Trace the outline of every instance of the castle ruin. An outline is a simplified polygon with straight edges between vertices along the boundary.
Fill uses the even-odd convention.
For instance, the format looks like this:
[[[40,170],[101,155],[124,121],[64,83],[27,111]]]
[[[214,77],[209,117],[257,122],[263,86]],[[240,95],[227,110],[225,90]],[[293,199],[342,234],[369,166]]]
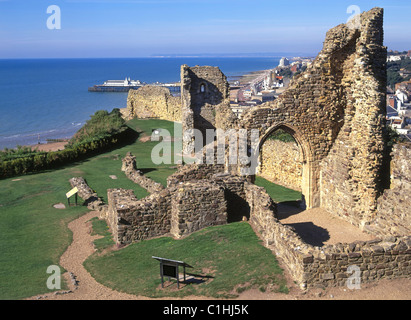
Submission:
[[[252,184],[253,178],[239,175],[241,166],[210,165],[204,164],[180,165],[178,171],[169,178],[167,188],[153,189],[149,182],[137,173],[133,157],[129,154],[124,161],[124,172],[137,183],[143,183],[152,194],[138,201],[130,190],[108,189],[108,209],[101,214],[108,221],[117,242],[125,244],[166,234],[179,238],[204,227],[247,219],[267,247],[271,249],[285,262],[294,278],[303,287],[346,285],[348,266],[355,265],[361,269],[361,281],[368,282],[384,278],[409,277],[411,273],[411,222],[409,206],[411,202],[411,147],[397,144],[389,155],[385,136],[386,71],[387,48],[383,46],[383,9],[375,8],[362,14],[357,25],[352,22],[340,25],[328,31],[322,50],[307,70],[294,79],[288,89],[276,100],[249,109],[238,119],[229,109],[229,86],[223,73],[217,67],[181,66],[181,99],[177,99],[157,90],[142,88],[129,94],[129,116],[150,117],[154,116],[173,121],[180,119],[184,131],[214,129],[257,129],[260,134],[259,147],[263,150],[268,137],[279,128],[291,134],[298,144],[301,176],[301,189],[307,208],[322,207],[332,215],[350,222],[364,231],[377,236],[378,240],[315,247],[305,243],[291,227],[282,225],[277,219],[276,206],[264,189]],[[194,141],[184,140],[185,150]],[[386,173],[391,166],[390,178]]]

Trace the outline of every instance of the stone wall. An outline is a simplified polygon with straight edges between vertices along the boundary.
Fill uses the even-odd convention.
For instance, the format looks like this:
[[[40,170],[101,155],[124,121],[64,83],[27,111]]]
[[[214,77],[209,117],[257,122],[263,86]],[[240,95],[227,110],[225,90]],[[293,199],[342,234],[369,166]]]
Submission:
[[[132,190],[116,189],[108,189],[108,209],[105,217],[112,232],[114,240],[118,244],[127,244],[146,239],[169,234],[170,230],[170,226],[171,198],[170,191],[166,189],[160,192],[155,193],[143,199],[139,200],[136,198]]]
[[[381,170],[383,163],[384,144],[386,73],[386,49],[383,45],[383,9],[375,8],[361,15],[359,29],[350,24],[342,24],[328,31],[322,50],[306,71],[294,78],[288,89],[275,100],[245,111],[239,123],[239,128],[250,129],[259,129],[262,146],[272,132],[282,129],[293,136],[301,148],[303,167],[301,188],[308,208],[321,206],[358,225],[370,220],[375,212],[377,199],[380,194]]]
[[[377,205],[377,211],[376,218],[369,224],[365,226],[365,230],[371,233],[381,235],[390,235],[394,236],[401,235],[411,235],[411,144],[398,144],[393,147],[391,166],[391,184],[390,189],[385,190],[381,197],[378,198]]]
[[[237,119],[230,107],[229,86],[226,76],[222,73],[218,67],[204,66],[198,66],[190,67],[186,65],[181,65],[181,87],[182,109],[182,125],[183,131],[186,135],[183,138],[183,149],[186,154],[190,154],[190,147],[194,140],[191,135],[193,129],[198,129],[202,134],[205,138],[207,129],[216,130],[216,128],[225,129],[234,127]]]
[[[243,189],[245,180],[241,177],[234,177],[223,175],[215,178],[215,169],[212,165],[208,167],[193,165],[193,167],[181,167],[179,171],[168,180],[168,187],[160,191],[155,191],[149,196],[138,201],[132,190],[116,189],[108,189],[108,208],[100,217],[107,220],[117,244],[127,244],[137,241],[163,235],[169,235],[179,238],[205,227],[227,223],[228,216],[237,211],[239,202],[244,194]],[[133,163],[132,157],[125,158],[130,161],[125,161],[126,166]],[[185,176],[184,172],[192,171],[192,175]],[[196,168],[201,172],[194,176]]]
[[[84,205],[85,205],[91,210],[99,210],[104,204],[102,200],[98,197],[97,193],[92,190],[88,185],[84,178],[82,177],[74,177],[69,180],[70,185],[73,188],[77,187],[78,191],[78,196],[84,200]]]
[[[158,118],[171,121],[181,121],[181,97],[174,97],[167,88],[163,87],[146,85],[136,90],[130,90],[128,95],[127,102],[126,119],[139,118]]]
[[[180,165],[177,171],[173,174],[167,178],[167,186],[177,185],[178,183],[190,181],[201,180],[208,179],[209,180],[213,178],[215,174],[224,173],[224,165],[218,165],[196,164],[191,164],[187,165]]]
[[[375,217],[377,206],[377,200],[381,193],[382,175],[385,145],[384,141],[385,113],[386,73],[386,49],[383,45],[383,9],[374,9],[361,15],[361,25],[359,30],[354,29],[356,42],[350,45],[351,52],[347,59],[342,63],[343,70],[349,71],[341,79],[346,91],[344,112],[342,126],[328,155],[321,164],[321,206],[334,214],[347,220],[357,226],[362,227],[371,221]],[[335,43],[342,37],[338,29],[333,29],[330,35]]]
[[[227,205],[224,194],[224,188],[212,185],[199,181],[194,183],[185,183],[178,186],[173,194],[171,205],[172,210],[171,215],[171,234],[176,238],[180,238],[206,227],[225,224],[227,223]]]
[[[247,201],[245,186],[248,181],[245,177],[238,176],[234,176],[227,173],[218,173],[214,175],[213,174],[212,179],[213,183],[223,188],[225,193],[225,198],[227,202],[227,223],[242,221],[250,219],[250,207]]]
[[[264,178],[272,182],[294,190],[301,191],[302,173],[302,160],[299,146],[294,142],[283,142],[279,140],[267,139],[260,150],[260,165],[257,173]]]
[[[169,178],[167,188],[153,193],[144,199],[138,200],[132,190],[116,189],[108,189],[108,209],[100,216],[107,220],[114,236],[115,241],[120,244],[125,244],[162,235],[170,235],[178,238],[184,236],[208,226],[219,225],[235,221],[248,220],[253,212],[261,209],[256,204],[251,211],[248,201],[251,197],[247,193],[245,186],[249,183],[245,177],[235,176],[217,171],[215,166],[209,165],[192,165],[179,168],[178,172]],[[275,205],[263,188],[255,187],[259,190],[254,196],[266,200],[269,208],[275,213]]]
[[[150,193],[158,192],[165,188],[159,183],[152,180],[148,178],[139,170],[137,170],[136,157],[129,152],[128,152],[125,157],[122,161],[122,170],[131,181],[138,184],[145,189]]]
[[[353,276],[357,277],[357,284],[372,282],[381,279],[391,279],[411,276],[411,236],[398,237],[390,236],[365,242],[359,241],[351,243],[328,245],[321,247],[314,247],[304,242],[298,235],[292,227],[283,225],[278,221],[273,213],[269,199],[260,193],[259,187],[249,183],[246,187],[247,198],[251,208],[250,219],[250,224],[263,241],[264,245],[273,251],[283,262],[296,282],[304,289],[322,287],[346,286],[349,278]],[[351,274],[350,269],[356,272]]]

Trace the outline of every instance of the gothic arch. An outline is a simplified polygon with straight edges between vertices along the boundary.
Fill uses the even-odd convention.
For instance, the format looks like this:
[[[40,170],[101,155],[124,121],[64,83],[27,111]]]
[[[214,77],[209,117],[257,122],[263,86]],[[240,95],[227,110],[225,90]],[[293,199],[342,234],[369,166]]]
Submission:
[[[286,123],[277,123],[264,132],[259,140],[258,149],[256,149],[258,159],[260,164],[260,152],[261,148],[270,135],[276,131],[281,129],[290,134],[296,141],[302,156],[302,164],[303,166],[301,187],[303,196],[307,209],[317,207],[320,205],[319,201],[320,197],[319,192],[319,169],[317,163],[314,159],[312,149],[309,142],[298,130],[298,129]]]

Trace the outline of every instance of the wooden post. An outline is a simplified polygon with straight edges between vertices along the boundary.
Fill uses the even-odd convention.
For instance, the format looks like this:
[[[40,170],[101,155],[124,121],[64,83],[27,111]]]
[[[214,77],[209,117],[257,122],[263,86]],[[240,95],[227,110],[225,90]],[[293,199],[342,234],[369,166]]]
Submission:
[[[177,263],[176,267],[176,271],[177,281],[177,287],[179,290],[179,267]]]
[[[164,288],[163,273],[163,263],[161,260],[160,264],[160,268],[161,282],[162,288]]]

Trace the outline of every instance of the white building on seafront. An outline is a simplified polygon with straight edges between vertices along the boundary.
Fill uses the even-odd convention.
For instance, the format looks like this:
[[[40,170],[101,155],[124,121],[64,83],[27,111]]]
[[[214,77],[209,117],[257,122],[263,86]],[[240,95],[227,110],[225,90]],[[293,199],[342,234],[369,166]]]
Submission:
[[[290,65],[290,63],[288,59],[284,57],[282,58],[281,59],[279,63],[279,67],[285,67]]]

